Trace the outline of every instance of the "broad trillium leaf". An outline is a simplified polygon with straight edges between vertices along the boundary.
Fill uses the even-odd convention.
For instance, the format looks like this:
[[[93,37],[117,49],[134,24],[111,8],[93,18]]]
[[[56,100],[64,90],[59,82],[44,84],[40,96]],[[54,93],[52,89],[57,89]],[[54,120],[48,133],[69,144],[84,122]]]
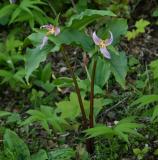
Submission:
[[[117,82],[125,89],[125,79],[127,72],[127,58],[124,52],[120,52],[119,55],[113,54],[111,54],[112,57],[110,63],[111,71],[113,74]]]
[[[46,58],[50,50],[51,49],[47,47],[46,49],[46,47],[42,49],[41,49],[38,47],[32,49],[28,48],[26,52],[27,52],[26,61],[25,67],[26,75],[25,77],[27,82],[28,82],[30,76],[33,71],[37,68],[38,68],[40,63],[46,60]]]
[[[72,44],[80,46],[82,49],[88,52],[92,50],[94,48],[93,43],[91,37],[90,37],[83,32],[84,31],[80,31],[73,29],[69,28],[65,28],[57,37],[53,36],[50,36],[49,39],[51,41],[55,44],[56,49],[60,49],[59,45],[60,47],[62,44],[71,45],[69,44],[74,45]],[[53,49],[54,51],[54,48]]]
[[[86,10],[80,13],[81,14],[74,15],[71,17],[67,24],[68,27],[77,28],[77,29],[81,29],[85,27],[89,24],[96,20],[105,16],[117,16],[114,13],[108,10],[98,10],[86,9]]]

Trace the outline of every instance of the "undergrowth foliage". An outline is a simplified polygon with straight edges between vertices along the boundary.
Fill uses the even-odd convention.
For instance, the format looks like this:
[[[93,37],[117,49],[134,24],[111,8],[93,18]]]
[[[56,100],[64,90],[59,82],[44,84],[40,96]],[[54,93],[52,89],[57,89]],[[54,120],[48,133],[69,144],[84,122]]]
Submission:
[[[116,160],[124,158],[131,158],[144,159],[150,152],[153,157],[158,155],[158,149],[150,146],[154,136],[158,135],[157,130],[153,137],[149,136],[157,126],[158,114],[158,91],[156,86],[158,77],[158,60],[153,60],[143,66],[139,71],[139,57],[126,54],[127,50],[124,43],[129,43],[136,40],[143,35],[150,26],[152,22],[139,17],[135,23],[134,29],[128,28],[128,20],[132,19],[131,15],[139,5],[139,1],[134,3],[124,0],[119,3],[114,1],[109,2],[94,0],[81,0],[77,1],[71,0],[48,1],[44,0],[25,0],[3,1],[0,2],[0,27],[2,31],[0,38],[0,86],[2,90],[0,94],[3,97],[9,97],[10,103],[1,103],[0,120],[2,124],[0,128],[1,146],[0,159],[7,160],[60,160],[81,159],[85,160],[92,159],[105,160]],[[155,7],[150,16],[157,17],[157,10]]]

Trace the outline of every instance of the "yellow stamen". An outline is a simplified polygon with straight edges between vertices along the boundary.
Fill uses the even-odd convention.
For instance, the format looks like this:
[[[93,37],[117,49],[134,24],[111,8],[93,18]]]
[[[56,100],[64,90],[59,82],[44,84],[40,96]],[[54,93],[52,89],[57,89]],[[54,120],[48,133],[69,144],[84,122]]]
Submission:
[[[45,34],[48,35],[56,33],[55,32],[55,27],[53,25],[52,29],[51,29]]]
[[[99,44],[100,49],[101,48],[105,48],[106,46],[106,44],[104,40],[101,40]]]

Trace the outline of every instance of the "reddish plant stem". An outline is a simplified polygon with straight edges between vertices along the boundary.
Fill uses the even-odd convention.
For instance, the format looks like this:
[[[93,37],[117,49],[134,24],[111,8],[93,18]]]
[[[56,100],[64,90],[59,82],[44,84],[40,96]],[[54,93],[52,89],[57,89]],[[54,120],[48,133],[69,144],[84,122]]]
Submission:
[[[95,58],[93,65],[93,67],[91,79],[91,84],[90,99],[90,106],[89,121],[89,127],[92,128],[94,127],[94,86],[95,76],[97,61]],[[94,138],[93,140],[92,138],[88,140],[89,146],[89,153],[92,154],[94,153]]]
[[[62,51],[62,52],[64,56],[65,61],[68,68],[69,69],[72,76],[73,81],[75,86],[75,90],[77,95],[80,108],[82,116],[82,123],[83,129],[87,129],[87,120],[85,111],[82,99],[80,92],[79,85],[78,87],[77,79],[74,73],[73,69],[70,64],[68,57],[66,54],[65,49],[64,51],[64,47]]]
[[[89,124],[90,128],[93,128],[94,126],[94,117],[93,119],[94,115],[94,87],[95,75],[96,69],[97,61],[95,58],[93,65],[93,67],[91,79],[91,84],[90,99],[90,109],[89,120]]]
[[[73,68],[72,68],[67,55],[66,50],[65,51],[63,47],[62,50],[62,52],[67,66],[70,71],[75,87],[75,91],[76,91],[78,97],[78,101],[79,103],[82,116],[82,125],[83,129],[87,129],[88,127],[88,125],[85,111],[83,103],[81,96],[79,87],[77,81],[77,79],[73,70]],[[86,142],[86,148],[88,152],[88,153],[92,155],[94,152],[94,141],[91,139],[87,139]],[[92,78],[93,80],[92,97],[91,95],[92,100],[91,105],[93,109],[93,105],[94,89],[94,83],[96,63],[94,68],[93,66],[94,73],[92,74],[94,78]],[[92,110],[92,114],[93,116],[93,112]],[[92,115],[92,119],[93,121],[93,117]]]

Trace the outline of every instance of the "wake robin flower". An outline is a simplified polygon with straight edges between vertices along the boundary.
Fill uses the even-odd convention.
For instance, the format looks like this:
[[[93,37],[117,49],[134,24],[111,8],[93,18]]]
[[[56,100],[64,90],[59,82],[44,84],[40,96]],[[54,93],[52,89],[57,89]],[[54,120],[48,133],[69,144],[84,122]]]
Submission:
[[[42,42],[40,46],[40,50],[41,49],[45,46],[48,41],[48,36],[52,34],[53,35],[57,36],[60,32],[60,28],[56,26],[50,25],[52,24],[46,24],[48,25],[44,25],[39,28],[43,28],[49,31],[45,34],[47,35],[43,37]]]
[[[110,38],[105,40],[103,40],[96,35],[96,31],[95,33],[94,31],[92,37],[94,42],[98,47],[99,45],[100,51],[103,55],[105,58],[110,59],[111,59],[111,56],[108,50],[107,51],[107,46],[111,45],[113,41],[113,36],[112,32],[109,31],[110,35]]]

